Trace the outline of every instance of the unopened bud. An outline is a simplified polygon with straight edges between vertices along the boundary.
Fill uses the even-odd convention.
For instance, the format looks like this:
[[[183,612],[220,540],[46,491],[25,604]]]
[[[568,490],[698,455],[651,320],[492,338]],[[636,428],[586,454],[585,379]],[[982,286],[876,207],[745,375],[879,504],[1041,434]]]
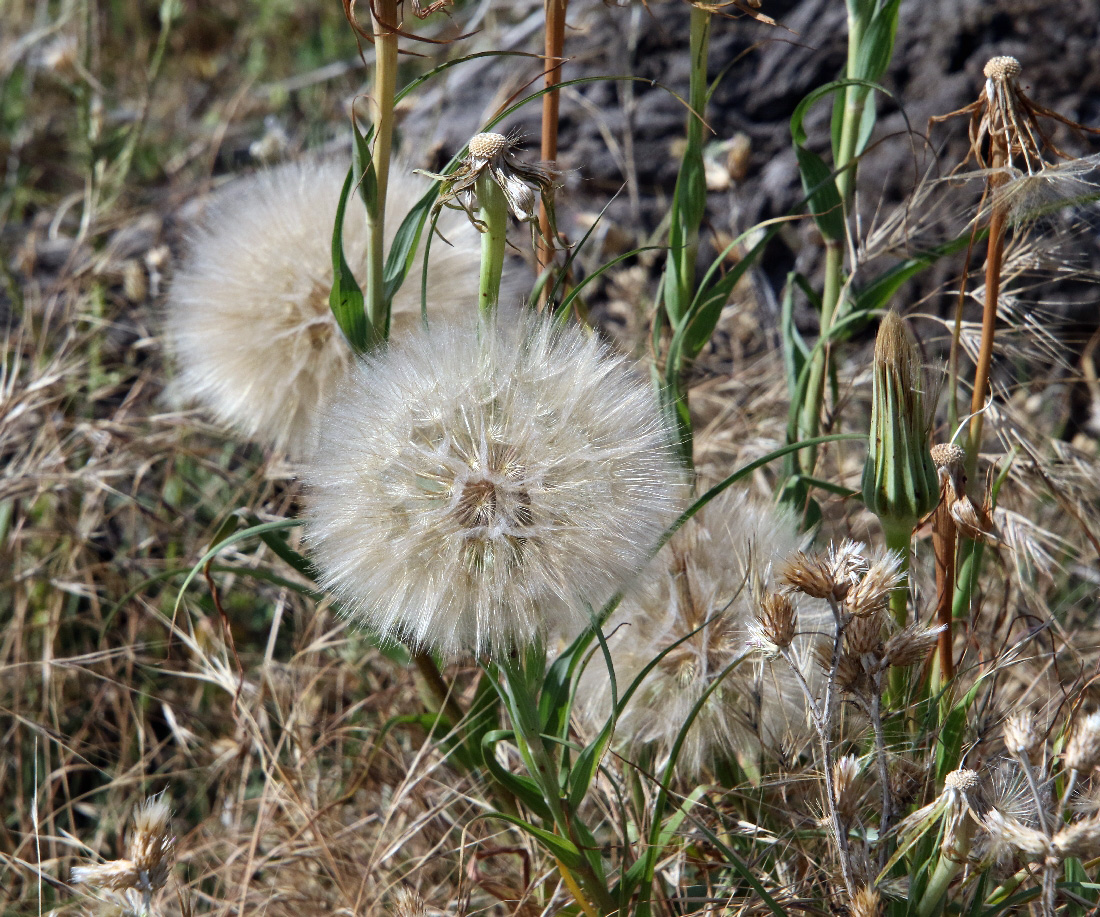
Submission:
[[[929,452],[930,417],[923,405],[924,375],[921,368],[919,351],[911,332],[898,314],[892,310],[882,319],[876,341],[873,370],[872,412],[868,454],[863,475],[862,489],[865,505],[878,516],[887,530],[911,532],[918,520],[935,506],[939,493],[937,472]]]

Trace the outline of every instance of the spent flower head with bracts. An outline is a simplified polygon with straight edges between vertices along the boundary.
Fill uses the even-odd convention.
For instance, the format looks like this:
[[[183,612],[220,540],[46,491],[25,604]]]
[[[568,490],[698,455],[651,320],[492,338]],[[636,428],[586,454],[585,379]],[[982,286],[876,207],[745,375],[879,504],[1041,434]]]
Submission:
[[[550,162],[526,163],[515,152],[520,140],[518,135],[484,132],[476,135],[469,142],[467,155],[453,172],[448,174],[421,172],[441,183],[440,192],[432,211],[433,220],[444,207],[463,210],[477,229],[484,232],[486,227],[474,212],[478,202],[478,183],[484,180],[492,181],[502,192],[509,210],[515,219],[531,225],[533,242],[538,231],[539,201],[543,203],[550,220],[551,236],[557,235],[554,229],[554,195],[562,173]],[[553,238],[545,241],[552,245]]]
[[[553,630],[578,629],[643,566],[686,500],[685,476],[655,394],[629,363],[583,330],[526,313],[434,325],[407,336],[357,365],[321,423],[321,447],[305,472],[310,495],[306,530],[322,585],[333,592],[346,614],[390,639],[403,640],[451,658],[466,654],[505,655]]]
[[[143,903],[144,909],[148,910],[152,895],[167,883],[175,852],[175,837],[170,834],[170,809],[162,794],[145,800],[135,813],[127,847],[127,858],[87,866],[79,866],[72,868],[72,883],[86,885],[110,892],[138,893]]]
[[[315,447],[317,407],[327,403],[352,363],[352,352],[332,314],[328,300],[333,277],[331,242],[336,209],[348,167],[344,163],[306,161],[289,164],[234,181],[214,195],[191,233],[189,251],[173,280],[166,304],[166,334],[179,372],[170,389],[171,400],[202,405],[219,421],[245,437],[302,459]],[[447,289],[447,297],[433,297],[429,318],[453,312],[476,295],[479,273],[479,237],[460,217],[443,222],[453,248],[432,251],[427,278],[429,289]],[[389,245],[403,218],[425,191],[425,183],[400,168],[391,171],[385,226]],[[391,329],[397,337],[421,323],[422,247],[416,263],[392,302]],[[352,268],[366,262],[367,232],[362,215],[349,206],[343,233],[344,252]]]
[[[813,687],[820,683],[820,675],[807,661],[809,642],[830,617],[821,603],[770,593],[771,569],[800,544],[796,521],[787,511],[731,490],[719,495],[671,539],[636,590],[629,593],[604,627],[620,693],[652,662],[660,656],[616,722],[615,739],[633,752],[647,750],[664,763],[696,703],[713,687],[686,736],[677,765],[680,775],[692,779],[719,759],[737,758],[754,762],[762,751],[799,745],[807,735],[807,707],[790,665],[773,657],[781,650],[804,663],[800,669]],[[597,654],[585,672],[578,696],[584,699],[579,711],[584,722],[598,732],[613,709],[607,669]]]

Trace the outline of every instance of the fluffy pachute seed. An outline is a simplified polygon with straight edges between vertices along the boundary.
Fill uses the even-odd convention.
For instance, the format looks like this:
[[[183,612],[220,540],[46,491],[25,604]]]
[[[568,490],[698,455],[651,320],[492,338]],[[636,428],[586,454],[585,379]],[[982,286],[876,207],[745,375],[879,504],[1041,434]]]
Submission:
[[[685,481],[662,411],[647,382],[594,336],[527,313],[442,325],[412,333],[356,367],[321,423],[321,447],[305,473],[310,495],[306,530],[322,585],[336,596],[344,613],[383,636],[450,657],[487,654],[499,658],[552,632],[576,630],[641,568],[685,502]]]
[[[315,448],[317,412],[331,400],[352,363],[352,351],[330,311],[333,224],[348,165],[336,162],[303,162],[288,164],[231,182],[212,197],[190,234],[188,252],[171,285],[166,306],[166,334],[179,374],[170,387],[170,400],[199,405],[243,437],[300,459]],[[438,225],[452,245],[433,245],[429,261],[428,289],[447,291],[444,297],[432,296],[428,319],[445,316],[476,300],[481,246],[478,234],[461,218],[450,213]],[[391,172],[385,219],[386,247],[391,245],[402,220],[427,189],[427,183],[397,167]],[[421,287],[424,232],[414,266],[392,302],[391,334],[398,338],[421,323]],[[343,229],[343,251],[353,270],[367,261],[367,231],[362,212],[349,205]]]

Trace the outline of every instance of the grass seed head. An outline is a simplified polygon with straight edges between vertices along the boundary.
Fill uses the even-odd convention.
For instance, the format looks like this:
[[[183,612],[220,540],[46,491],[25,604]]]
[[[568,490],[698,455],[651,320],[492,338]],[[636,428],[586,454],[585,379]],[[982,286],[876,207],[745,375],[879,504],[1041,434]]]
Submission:
[[[416,331],[355,367],[321,425],[321,449],[305,471],[310,494],[306,528],[323,586],[334,592],[346,614],[382,635],[453,658],[469,654],[501,656],[544,635],[586,626],[590,608],[599,608],[643,566],[664,531],[684,505],[686,483],[664,417],[650,388],[628,362],[576,327],[558,328],[546,319],[527,312],[481,323],[469,320]]]

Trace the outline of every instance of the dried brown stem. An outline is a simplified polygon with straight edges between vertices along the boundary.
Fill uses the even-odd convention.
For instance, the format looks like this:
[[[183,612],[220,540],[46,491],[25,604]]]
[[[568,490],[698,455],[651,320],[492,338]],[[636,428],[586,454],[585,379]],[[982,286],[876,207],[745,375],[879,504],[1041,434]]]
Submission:
[[[972,397],[968,455],[972,471],[980,451],[986,399],[989,391],[990,370],[992,361],[999,295],[1000,280],[1006,222],[1005,208],[995,202],[991,215],[988,235],[982,331],[978,360],[976,365]],[[989,190],[992,194],[1007,178],[999,172],[994,172],[989,181]],[[994,169],[1000,169],[1004,163],[1004,157],[999,153],[994,155]]]
[[[545,0],[545,54],[548,66],[545,76],[545,85],[548,89],[560,83],[560,63],[563,51],[566,13],[568,0]],[[542,97],[541,146],[540,157],[545,163],[557,159],[560,93],[552,90]],[[554,253],[552,236],[553,226],[545,204],[540,201],[539,222],[539,235],[536,252],[539,275],[552,263]],[[548,287],[544,287],[540,300],[540,305],[545,305]]]

